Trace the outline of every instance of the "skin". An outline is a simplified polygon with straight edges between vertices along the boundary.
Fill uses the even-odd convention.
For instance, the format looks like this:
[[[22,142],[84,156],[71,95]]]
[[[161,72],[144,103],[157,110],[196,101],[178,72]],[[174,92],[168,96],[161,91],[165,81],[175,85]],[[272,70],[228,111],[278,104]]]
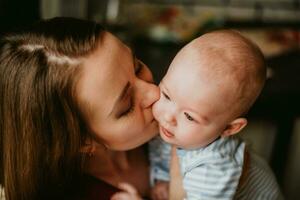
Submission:
[[[163,140],[173,145],[173,153],[171,157],[171,162],[170,171],[171,179],[169,197],[165,198],[163,194],[168,183],[163,186],[157,184],[151,192],[155,200],[172,199],[184,199],[184,194],[182,186],[182,182],[177,155],[174,151],[177,147],[185,149],[194,149],[207,146],[219,137],[226,137],[240,132],[247,124],[247,120],[241,117],[249,108],[259,94],[263,86],[265,77],[263,56],[258,48],[250,41],[243,37],[238,32],[230,31],[218,31],[206,34],[194,40],[184,47],[176,56],[172,62],[167,73],[160,84],[161,96],[159,100],[154,104],[153,109],[154,116],[159,123],[160,134]]]
[[[137,189],[138,193],[144,196],[148,196],[149,190],[149,165],[147,157],[144,150],[141,146],[157,134],[157,123],[154,119],[152,112],[152,104],[159,99],[159,88],[153,84],[152,74],[149,69],[143,63],[133,56],[132,51],[125,45],[110,33],[105,32],[98,48],[88,57],[84,60],[80,78],[77,87],[79,103],[84,107],[83,113],[91,132],[92,137],[88,139],[81,151],[93,155],[88,157],[85,168],[85,172],[116,187],[120,187],[120,182],[125,182],[130,184]]]
[[[153,113],[155,118],[159,123],[159,129],[160,135],[164,141],[173,145],[173,152],[176,147],[187,149],[192,149],[204,147],[211,143],[219,137],[226,137],[237,133],[246,126],[247,122],[246,118],[237,118],[235,109],[227,110],[236,106],[238,101],[238,93],[240,86],[238,79],[233,78],[232,74],[237,75],[235,70],[229,68],[224,71],[222,71],[226,65],[230,66],[230,61],[222,58],[223,51],[219,55],[216,51],[209,52],[210,46],[205,46],[214,44],[215,38],[212,41],[209,37],[204,39],[200,37],[187,45],[177,54],[160,84],[160,99],[153,105]],[[182,189],[182,179],[179,168],[179,163],[176,153],[173,153],[171,165],[171,185],[167,182],[160,182],[152,188],[151,195],[155,200],[176,199],[182,199],[185,195]],[[213,66],[222,66],[222,70],[216,68]],[[225,74],[230,74],[230,76],[225,76]]]
[[[95,141],[100,144],[103,144],[106,148],[114,150],[128,150],[137,147],[151,139],[155,135],[157,128],[157,124],[153,118],[152,109],[152,105],[159,97],[159,89],[154,85],[151,72],[143,63],[133,56],[131,50],[115,37],[111,34],[106,32],[103,37],[102,44],[98,44],[102,47],[97,49],[96,51],[84,60],[81,80],[78,85],[79,97],[79,101],[88,107],[86,114],[87,120]],[[124,94],[121,99],[122,92]]]
[[[227,111],[228,105],[234,105],[234,97],[231,95],[236,85],[230,81],[222,79],[216,75],[213,70],[207,68],[208,63],[212,62],[214,58],[212,58],[207,55],[197,55],[193,47],[188,47],[180,51],[171,64],[169,69],[159,86],[161,90],[161,98],[153,105],[153,112],[156,119],[159,123],[160,135],[165,141],[181,148],[190,149],[198,148],[206,146],[220,136],[227,136],[237,133],[246,123],[245,119],[241,118],[236,119],[232,118],[232,113]]]

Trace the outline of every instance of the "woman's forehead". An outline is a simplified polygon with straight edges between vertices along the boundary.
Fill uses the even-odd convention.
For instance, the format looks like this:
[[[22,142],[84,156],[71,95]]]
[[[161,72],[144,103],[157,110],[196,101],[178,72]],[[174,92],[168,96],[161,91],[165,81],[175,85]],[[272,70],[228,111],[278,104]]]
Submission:
[[[127,75],[132,67],[132,59],[130,49],[110,33],[105,33],[101,41],[94,52],[84,60],[82,68],[82,73],[78,83],[78,90],[79,100],[86,102],[92,107],[96,104],[104,109],[110,109],[112,102],[116,99],[123,88],[129,81],[129,75]]]

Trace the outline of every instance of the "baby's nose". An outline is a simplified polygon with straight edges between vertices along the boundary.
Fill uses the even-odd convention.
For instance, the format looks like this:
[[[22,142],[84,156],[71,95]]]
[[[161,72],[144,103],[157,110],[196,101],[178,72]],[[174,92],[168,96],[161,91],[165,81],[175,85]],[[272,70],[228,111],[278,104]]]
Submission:
[[[170,125],[175,126],[177,125],[176,119],[174,115],[175,114],[169,113],[165,113],[164,118],[165,122]]]

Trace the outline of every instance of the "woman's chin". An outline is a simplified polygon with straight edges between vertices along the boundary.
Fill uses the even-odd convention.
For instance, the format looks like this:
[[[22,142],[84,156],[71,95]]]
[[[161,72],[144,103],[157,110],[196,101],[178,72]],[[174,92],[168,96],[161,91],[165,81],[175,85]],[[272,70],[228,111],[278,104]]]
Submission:
[[[125,146],[121,149],[118,150],[129,150],[137,148],[142,145],[148,142],[149,141],[159,133],[158,129],[158,125],[157,121],[153,120],[152,120],[140,134],[141,134],[144,136],[139,139],[141,140],[135,140],[137,141],[133,144],[129,145],[125,147]],[[135,137],[138,138],[138,136]],[[133,137],[132,137],[133,139],[135,138]]]
[[[143,134],[145,134],[145,132],[146,132],[148,137],[146,141],[145,142],[145,143],[152,139],[154,137],[158,135],[159,131],[158,125],[157,121],[153,119],[149,124],[147,127],[147,132],[146,130]]]

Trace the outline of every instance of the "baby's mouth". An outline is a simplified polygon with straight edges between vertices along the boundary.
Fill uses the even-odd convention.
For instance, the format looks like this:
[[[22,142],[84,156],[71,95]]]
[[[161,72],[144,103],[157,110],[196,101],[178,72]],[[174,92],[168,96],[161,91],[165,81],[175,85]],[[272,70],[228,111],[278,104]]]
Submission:
[[[169,138],[174,137],[174,134],[169,131],[163,127],[161,125],[161,130],[164,135]]]

